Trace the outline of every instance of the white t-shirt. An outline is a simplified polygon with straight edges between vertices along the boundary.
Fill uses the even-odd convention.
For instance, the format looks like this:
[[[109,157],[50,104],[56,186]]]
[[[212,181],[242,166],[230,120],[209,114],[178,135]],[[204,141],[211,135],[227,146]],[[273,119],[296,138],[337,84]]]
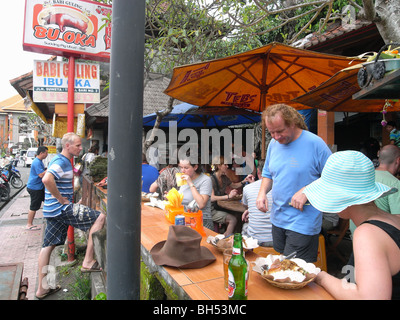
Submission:
[[[271,191],[267,193],[268,207],[269,210],[267,212],[263,212],[257,209],[256,202],[257,197],[260,189],[262,180],[261,179],[247,185],[243,189],[243,194],[242,203],[248,207],[249,215],[249,221],[248,225],[247,234],[251,237],[256,239],[260,242],[272,242],[272,225],[270,219],[270,209],[272,205],[272,195]]]
[[[212,186],[212,182],[210,177],[202,173],[193,181],[193,183],[200,194],[209,195],[209,199],[206,205],[202,210],[203,215],[203,219],[212,219],[211,214],[211,202]],[[182,203],[182,205],[187,205],[194,200],[191,189],[188,184],[181,186],[179,190],[184,196]]]

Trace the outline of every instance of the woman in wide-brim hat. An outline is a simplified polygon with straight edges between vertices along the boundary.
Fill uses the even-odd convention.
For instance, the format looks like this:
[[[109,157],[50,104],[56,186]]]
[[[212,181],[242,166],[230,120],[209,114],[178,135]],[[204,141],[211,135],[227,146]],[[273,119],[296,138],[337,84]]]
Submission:
[[[322,270],[316,278],[316,282],[322,286],[334,297],[338,299],[400,299],[400,216],[384,212],[375,205],[374,200],[397,191],[397,189],[375,182],[375,171],[372,162],[360,152],[354,151],[341,151],[330,156],[323,170],[321,177],[306,187],[303,192],[311,204],[322,212],[337,213],[342,219],[351,219],[357,227],[354,233],[353,238],[354,270],[350,269],[345,279],[337,279]]]

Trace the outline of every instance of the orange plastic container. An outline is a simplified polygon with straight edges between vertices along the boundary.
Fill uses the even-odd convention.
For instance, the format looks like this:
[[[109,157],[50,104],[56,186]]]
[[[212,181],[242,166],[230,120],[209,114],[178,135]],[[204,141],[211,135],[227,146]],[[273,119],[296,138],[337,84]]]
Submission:
[[[197,211],[199,212],[184,212],[183,214],[185,217],[185,224],[198,232],[203,236],[206,236],[203,225],[203,215],[201,210]]]
[[[165,205],[165,214],[167,221],[171,223],[171,224],[175,224],[175,216],[178,215],[183,215],[184,213],[184,206],[182,205],[179,207],[171,207],[169,204]]]

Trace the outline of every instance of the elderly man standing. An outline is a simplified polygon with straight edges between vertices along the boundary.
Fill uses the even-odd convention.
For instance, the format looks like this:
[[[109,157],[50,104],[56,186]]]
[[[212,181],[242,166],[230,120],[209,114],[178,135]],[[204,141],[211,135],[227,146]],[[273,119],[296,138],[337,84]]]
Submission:
[[[262,175],[262,182],[256,203],[259,210],[265,212],[272,204],[271,217],[274,250],[287,255],[296,251],[297,257],[309,262],[316,262],[318,252],[318,239],[322,222],[322,213],[306,202],[307,198],[302,192],[303,188],[320,177],[323,168],[331,152],[325,142],[315,134],[309,132],[302,116],[292,107],[282,104],[278,104],[268,107],[263,114],[263,118],[272,137],[267,153]],[[272,189],[273,202],[269,205],[266,194]]]
[[[45,200],[43,210],[43,215],[46,220],[46,228],[42,248],[39,255],[38,268],[39,268],[38,287],[36,294],[37,299],[42,299],[59,290],[60,286],[50,288],[45,281],[46,272],[45,268],[49,263],[51,253],[57,245],[64,244],[67,234],[67,230],[69,225],[84,231],[90,230],[85,257],[83,261],[81,271],[88,272],[102,271],[94,257],[92,234],[104,227],[105,219],[105,215],[90,208],[77,204],[72,204],[73,196],[73,169],[71,163],[72,158],[79,155],[82,149],[80,137],[74,133],[66,133],[62,139],[62,152],[53,158],[49,165],[46,173],[42,179],[45,186]]]

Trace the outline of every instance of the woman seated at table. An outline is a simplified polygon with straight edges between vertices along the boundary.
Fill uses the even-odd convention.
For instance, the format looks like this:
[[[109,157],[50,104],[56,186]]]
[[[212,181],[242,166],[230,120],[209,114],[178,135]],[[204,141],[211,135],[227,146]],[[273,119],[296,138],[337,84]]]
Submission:
[[[346,277],[354,283],[349,283],[344,279],[340,280],[323,271],[318,274],[315,281],[323,287],[337,299],[400,299],[400,216],[384,212],[376,206],[374,200],[397,191],[396,187],[392,188],[375,181],[375,169],[372,161],[360,152],[354,151],[341,151],[333,154],[329,157],[322,172],[322,176],[294,196],[298,199],[292,199],[293,205],[297,207],[300,203],[304,204],[307,199],[314,207],[323,212],[337,213],[341,219],[351,219],[357,227],[354,232],[353,241],[354,269],[349,268],[350,273]]]
[[[211,213],[213,222],[227,225],[224,235],[227,236],[233,233],[237,223],[237,219],[234,215],[229,213],[218,207],[217,201],[222,200],[227,200],[232,199],[239,194],[238,189],[242,187],[246,182],[250,182],[254,181],[254,177],[251,175],[247,176],[243,181],[234,183],[230,180],[226,174],[228,167],[223,156],[218,156],[212,160],[214,171],[212,178],[212,183],[213,187],[211,197]]]
[[[179,168],[175,165],[168,165],[168,166],[161,170],[159,176],[156,181],[152,183],[149,189],[150,192],[152,193],[156,192],[159,193],[159,199],[164,200],[166,195],[172,188],[176,188],[177,189],[176,177],[176,173],[180,172]]]
[[[212,185],[211,178],[202,172],[199,164],[192,164],[196,161],[188,157],[181,157],[179,161],[179,167],[182,174],[182,179],[186,180],[187,184],[181,186],[179,191],[183,193],[183,198],[182,205],[186,206],[187,205],[194,200],[196,201],[200,210],[202,210],[203,218],[203,226],[212,230],[213,230],[213,224],[211,216],[211,201]]]

